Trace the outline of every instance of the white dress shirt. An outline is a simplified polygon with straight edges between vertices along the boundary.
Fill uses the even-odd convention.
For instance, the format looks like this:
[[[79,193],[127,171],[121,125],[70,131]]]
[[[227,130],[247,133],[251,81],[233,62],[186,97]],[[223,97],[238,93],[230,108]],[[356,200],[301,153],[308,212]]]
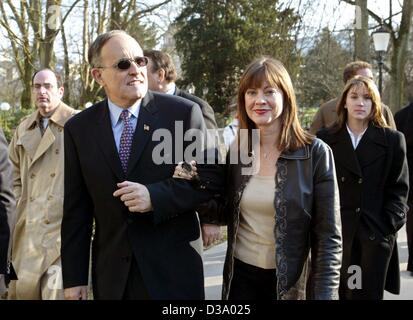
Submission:
[[[356,149],[359,143],[367,129],[367,128],[361,133],[358,136],[354,134],[348,126],[346,123],[346,127],[351,139],[354,150]]]

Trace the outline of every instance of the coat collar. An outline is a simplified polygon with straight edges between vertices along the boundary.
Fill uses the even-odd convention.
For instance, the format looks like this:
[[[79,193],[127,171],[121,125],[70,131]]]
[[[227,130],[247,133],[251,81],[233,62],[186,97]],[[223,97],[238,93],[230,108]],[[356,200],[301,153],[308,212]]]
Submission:
[[[361,169],[359,165],[358,160],[353,147],[350,136],[345,126],[344,126],[336,132],[326,137],[326,141],[330,146],[333,151],[336,163],[344,167],[348,170],[361,177],[362,175]],[[363,136],[362,140],[367,133],[368,129]],[[360,140],[359,146],[361,142]]]
[[[54,123],[60,127],[63,128],[67,120],[75,113],[73,108],[69,107],[69,106],[62,102],[61,101],[55,111],[50,118],[50,121]],[[30,115],[27,119],[25,130],[26,131],[34,129],[37,125],[37,122],[40,116],[39,114],[39,110],[38,109]]]
[[[294,151],[283,151],[280,156],[280,158],[292,160],[302,160],[309,159],[310,157],[310,147],[309,145],[305,145],[305,146]]]
[[[337,162],[360,177],[362,176],[362,168],[374,161],[385,153],[385,150],[388,145],[384,129],[376,127],[374,124],[370,123],[367,129],[359,143],[355,151],[354,149],[350,137],[345,126],[327,137],[327,142],[331,147],[334,153],[334,157]]]
[[[56,139],[55,133],[49,126],[42,137],[38,128],[37,123],[40,111],[36,110],[27,119],[24,130],[20,138],[21,143],[31,160],[30,166],[32,165],[52,146]],[[62,133],[63,127],[66,122],[75,112],[72,108],[61,102],[49,120],[57,125]]]
[[[362,168],[370,164],[375,161],[379,158],[384,156],[386,152],[388,146],[388,142],[386,136],[385,129],[377,127],[372,124],[370,124],[366,132],[363,136],[357,148],[356,149],[356,153],[359,163]]]

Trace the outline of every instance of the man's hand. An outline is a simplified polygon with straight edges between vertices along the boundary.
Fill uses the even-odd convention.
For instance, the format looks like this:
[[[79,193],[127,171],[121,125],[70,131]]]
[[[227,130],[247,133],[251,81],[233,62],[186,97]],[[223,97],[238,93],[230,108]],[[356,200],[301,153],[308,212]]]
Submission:
[[[147,212],[153,210],[149,192],[145,185],[128,181],[126,181],[117,184],[119,189],[114,192],[113,196],[120,198],[128,208],[130,212]]]
[[[211,224],[202,224],[201,226],[203,243],[205,247],[207,247],[211,245],[217,240],[221,238],[221,228],[219,225]]]
[[[75,287],[64,289],[64,296],[65,300],[87,300],[87,291],[88,287],[86,286],[77,286],[79,287]]]

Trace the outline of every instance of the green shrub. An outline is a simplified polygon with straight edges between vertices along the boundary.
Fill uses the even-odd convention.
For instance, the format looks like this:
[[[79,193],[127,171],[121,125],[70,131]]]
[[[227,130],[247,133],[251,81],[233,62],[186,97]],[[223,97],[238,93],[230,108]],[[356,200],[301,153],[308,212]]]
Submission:
[[[28,115],[33,112],[34,112],[34,109],[24,109],[22,108],[19,110],[0,111],[0,126],[3,130],[7,140],[10,142],[11,139],[15,129],[24,117]]]

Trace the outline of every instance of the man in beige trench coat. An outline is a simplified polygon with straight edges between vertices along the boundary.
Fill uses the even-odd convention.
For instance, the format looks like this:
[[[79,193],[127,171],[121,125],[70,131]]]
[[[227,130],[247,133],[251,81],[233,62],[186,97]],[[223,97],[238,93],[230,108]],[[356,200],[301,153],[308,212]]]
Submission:
[[[63,212],[64,162],[63,125],[77,112],[61,101],[64,89],[60,80],[52,70],[42,69],[34,74],[32,81],[32,94],[37,110],[22,121],[17,128],[15,132],[9,147],[10,159],[14,167],[13,178],[13,188],[16,199],[16,223],[12,241],[12,263],[17,275],[18,280],[10,282],[9,299],[63,299],[60,253],[60,231]]]

